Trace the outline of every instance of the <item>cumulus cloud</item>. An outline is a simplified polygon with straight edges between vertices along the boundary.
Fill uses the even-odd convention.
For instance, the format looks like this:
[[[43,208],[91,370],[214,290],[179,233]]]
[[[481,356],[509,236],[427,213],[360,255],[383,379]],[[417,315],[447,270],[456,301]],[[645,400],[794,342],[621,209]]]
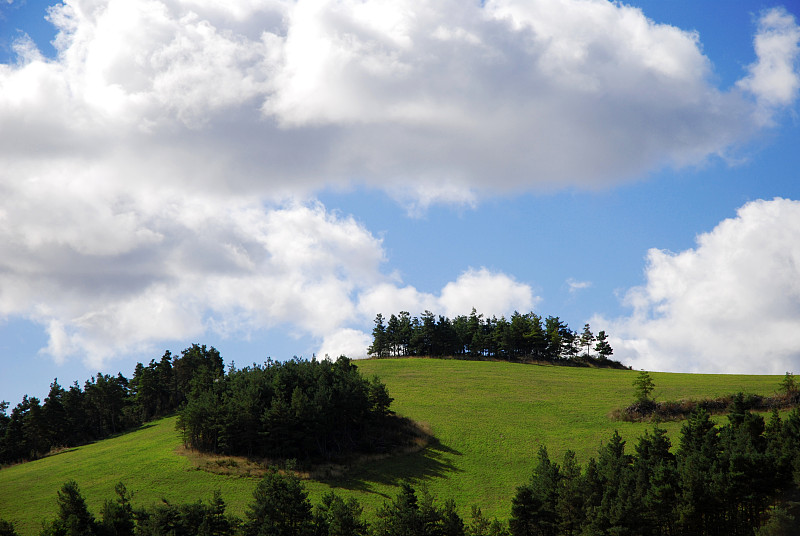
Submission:
[[[786,199],[753,201],[740,208],[735,217],[722,222],[712,231],[698,236],[696,248],[676,253],[653,249],[648,254],[645,285],[628,291],[625,302],[634,309],[630,317],[611,322],[595,319],[617,337],[612,342],[616,356],[635,367],[654,370],[706,372],[779,373],[798,369],[800,365],[800,261],[800,202]]]
[[[352,359],[359,359],[367,357],[367,349],[373,343],[372,336],[360,330],[351,328],[344,328],[333,333],[325,337],[318,353],[319,356],[334,359],[342,355],[344,355]]]
[[[797,63],[800,52],[800,29],[797,25],[794,17],[782,8],[774,8],[764,13],[759,22],[758,32],[754,40],[754,45],[758,60],[748,68],[749,74],[739,82],[739,86],[756,95],[766,122],[771,116],[771,110],[777,106],[786,106],[795,101],[800,87],[800,76],[797,69]]]
[[[321,339],[355,317],[352,295],[382,280],[379,268],[384,259],[380,241],[352,219],[329,214],[320,205],[298,205],[269,209],[249,204],[222,204],[213,199],[184,201],[179,198],[167,200],[148,213],[133,211],[130,206],[73,206],[68,196],[62,205],[83,214],[87,221],[97,220],[108,236],[85,237],[69,227],[60,235],[55,220],[64,215],[27,213],[24,203],[18,208],[31,219],[28,227],[22,215],[9,215],[22,227],[1,227],[0,314],[25,316],[45,325],[50,339],[48,351],[60,360],[78,353],[95,362],[124,350],[133,352],[154,341],[195,337],[210,329],[225,335],[288,323],[299,332]]]
[[[446,284],[438,295],[422,292],[410,286],[402,287],[387,283],[376,286],[361,295],[358,307],[366,315],[381,313],[386,316],[408,310],[413,316],[426,310],[450,317],[469,313],[473,307],[480,313],[490,316],[508,315],[516,310],[528,312],[532,310],[540,300],[528,284],[518,282],[512,277],[506,274],[492,272],[485,268],[467,270],[454,281]]]
[[[758,99],[770,101],[770,113],[794,101],[791,39],[797,25],[783,13],[765,15],[759,35],[766,36],[759,61],[739,88],[719,89],[710,84],[711,63],[701,52],[698,35],[649,21],[640,10],[606,2],[491,0],[484,2],[385,0],[234,0],[212,3],[196,0],[66,0],[50,8],[49,19],[57,29],[55,58],[45,58],[24,35],[16,42],[17,61],[0,69],[0,315],[26,317],[42,324],[51,338],[47,351],[61,360],[80,353],[95,361],[167,338],[189,338],[210,329],[223,333],[279,325],[316,338],[334,355],[336,343],[348,348],[364,342],[354,321],[378,310],[437,310],[451,315],[473,305],[488,314],[531,309],[538,301],[527,285],[483,269],[467,271],[434,295],[381,275],[384,254],[379,240],[355,221],[305,201],[323,186],[351,184],[382,188],[416,212],[443,201],[471,205],[488,193],[571,186],[599,187],[627,180],[660,166],[697,163],[746,139],[765,124]]]
[[[379,186],[418,209],[437,202],[474,203],[480,193],[572,185],[595,187],[629,179],[666,164],[691,165],[744,140],[759,128],[756,102],[739,89],[721,90],[710,84],[711,63],[701,52],[698,35],[648,20],[639,9],[605,2],[491,0],[485,3],[354,0],[331,1],[233,0],[221,6],[198,1],[160,0],[70,0],[50,8],[50,19],[58,30],[55,60],[39,58],[23,43],[20,64],[0,66],[2,167],[52,166],[65,160],[132,180],[277,196],[310,191],[325,184],[355,182]],[[760,59],[741,86],[763,100],[786,106],[795,100],[792,38],[798,27],[784,11],[764,14],[756,43]]]
[[[50,340],[45,351],[59,361],[82,355],[93,367],[118,354],[147,351],[158,341],[196,338],[209,330],[225,336],[239,336],[258,329],[281,326],[298,336],[309,336],[320,343],[320,355],[364,357],[369,337],[359,329],[393,297],[410,296],[402,305],[414,311],[429,307],[451,307],[468,301],[502,310],[532,303],[530,289],[506,276],[484,270],[467,272],[444,288],[438,301],[381,273],[385,257],[381,241],[352,218],[331,213],[318,203],[265,207],[255,203],[208,198],[124,199],[82,198],[83,189],[62,188],[51,193],[60,202],[44,207],[40,198],[59,184],[33,185],[27,195],[17,195],[0,216],[0,315],[23,316],[43,325]],[[30,210],[39,202],[38,212]]]

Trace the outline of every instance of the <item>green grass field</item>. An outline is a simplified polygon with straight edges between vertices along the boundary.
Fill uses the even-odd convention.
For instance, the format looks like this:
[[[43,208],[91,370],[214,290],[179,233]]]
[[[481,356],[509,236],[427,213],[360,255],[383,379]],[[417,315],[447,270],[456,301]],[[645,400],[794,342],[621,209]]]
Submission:
[[[414,359],[388,359],[357,362],[364,375],[380,375],[395,400],[392,407],[398,413],[427,424],[439,442],[422,451],[354,466],[343,478],[327,481],[305,481],[313,503],[328,489],[359,499],[369,517],[388,498],[395,496],[397,486],[404,478],[425,486],[440,500],[453,498],[465,516],[472,504],[478,504],[487,515],[507,518],[514,489],[529,478],[539,445],[546,445],[553,459],[559,460],[566,449],[573,449],[584,463],[617,428],[632,450],[637,437],[651,425],[610,421],[608,413],[632,401],[635,371],[526,365],[496,362]],[[217,475],[195,469],[191,461],[177,453],[181,445],[173,417],[154,422],[137,431],[32,462],[0,470],[0,518],[15,522],[21,535],[37,534],[43,520],[54,516],[56,492],[67,479],[77,480],[92,511],[98,516],[104,499],[113,497],[114,484],[122,480],[134,494],[133,505],[148,506],[164,498],[174,503],[208,499],[219,488],[232,514],[243,515],[257,480],[251,478]],[[723,396],[737,391],[770,396],[778,389],[782,376],[703,375],[652,373],[657,400]],[[681,423],[665,424],[676,443]]]

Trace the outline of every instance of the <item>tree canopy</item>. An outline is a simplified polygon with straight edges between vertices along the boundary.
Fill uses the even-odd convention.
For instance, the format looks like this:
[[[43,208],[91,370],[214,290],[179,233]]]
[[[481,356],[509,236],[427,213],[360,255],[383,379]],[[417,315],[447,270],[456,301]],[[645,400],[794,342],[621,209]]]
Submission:
[[[573,331],[558,317],[553,316],[543,317],[532,312],[525,314],[514,312],[508,320],[504,316],[487,318],[473,308],[470,314],[457,316],[452,320],[444,316],[437,316],[427,310],[419,317],[413,317],[406,311],[391,315],[387,321],[381,313],[376,315],[372,333],[373,341],[367,351],[371,356],[380,357],[425,356],[430,357],[451,357],[473,359],[491,358],[513,361],[541,361],[565,364],[595,364],[603,366],[622,366],[608,358],[614,353],[603,330],[595,337],[587,323],[581,335]],[[597,344],[594,348],[597,358],[591,355],[592,345],[596,340]]]

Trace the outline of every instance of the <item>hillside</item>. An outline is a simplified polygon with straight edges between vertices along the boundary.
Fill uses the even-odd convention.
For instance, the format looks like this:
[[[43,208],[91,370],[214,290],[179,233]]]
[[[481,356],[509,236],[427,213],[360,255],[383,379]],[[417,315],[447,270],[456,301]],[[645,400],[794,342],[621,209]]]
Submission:
[[[583,462],[617,429],[630,444],[650,425],[610,421],[607,414],[631,400],[636,372],[604,369],[586,369],[491,362],[413,359],[381,359],[357,363],[365,375],[380,375],[395,400],[392,408],[399,413],[427,424],[440,442],[421,452],[365,463],[351,469],[342,479],[305,482],[314,502],[331,487],[344,496],[356,496],[369,514],[388,497],[394,497],[396,485],[404,478],[425,484],[438,499],[453,498],[465,515],[472,504],[480,505],[489,516],[507,517],[515,487],[528,479],[538,445],[545,444],[555,460],[570,447]],[[112,496],[115,483],[121,480],[134,492],[134,504],[148,505],[164,498],[175,503],[210,498],[214,489],[220,489],[231,513],[242,514],[250,498],[256,479],[216,475],[196,470],[190,460],[178,454],[181,444],[174,427],[174,417],[153,422],[138,431],[0,471],[0,518],[15,521],[21,534],[37,534],[42,519],[53,515],[56,491],[70,477],[78,481],[93,512],[99,512],[103,500]],[[775,392],[782,378],[775,376],[699,375],[654,373],[657,399],[715,397],[738,391],[766,395]],[[676,436],[681,423],[669,423],[665,426]]]

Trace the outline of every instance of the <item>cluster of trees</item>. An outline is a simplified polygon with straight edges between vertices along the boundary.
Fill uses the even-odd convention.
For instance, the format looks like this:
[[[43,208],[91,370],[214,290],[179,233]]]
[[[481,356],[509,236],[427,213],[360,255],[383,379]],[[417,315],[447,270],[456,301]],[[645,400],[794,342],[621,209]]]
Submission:
[[[412,317],[405,311],[390,316],[387,322],[381,313],[375,317],[373,332],[373,342],[368,351],[370,355],[377,357],[407,356],[454,357],[478,359],[483,358],[493,358],[506,360],[567,361],[575,362],[589,360],[608,361],[613,352],[604,330],[595,335],[587,323],[580,334],[571,330],[567,324],[554,316],[543,317],[534,313],[523,314],[516,312],[507,320],[504,316],[485,318],[473,308],[470,316],[461,315],[452,319],[426,311],[419,317]]]
[[[383,382],[363,378],[348,358],[340,357],[337,362],[293,359],[282,364],[271,361],[237,370],[232,364],[226,374],[222,357],[215,348],[195,344],[174,357],[168,350],[159,361],[153,360],[147,366],[137,363],[132,379],[101,374],[87,381],[81,390],[76,381],[67,391],[54,381],[43,404],[36,398],[27,396],[8,414],[8,402],[0,402],[0,465],[35,459],[55,449],[80,445],[134,428],[152,419],[179,412],[178,425],[188,446],[204,451],[274,458],[329,459],[343,453],[385,451],[408,438],[406,427],[401,419],[394,418],[389,408],[392,401]]]
[[[735,397],[726,425],[717,427],[704,409],[698,409],[682,428],[679,448],[673,453],[665,431],[657,427],[640,438],[633,454],[625,453],[625,443],[617,433],[582,470],[569,450],[560,465],[549,459],[546,449],[540,449],[537,464],[529,483],[518,488],[512,503],[512,516],[509,523],[512,536],[605,535],[612,534],[621,536],[678,535],[694,536],[713,535],[751,535],[763,524],[780,491],[800,483],[800,410],[794,409],[784,421],[775,410],[766,425],[763,417],[745,410],[742,394]],[[785,516],[774,519],[773,524],[792,523],[791,517]],[[775,527],[776,533],[764,529],[758,534],[785,534]]]
[[[49,393],[42,403],[38,398],[27,396],[8,413],[8,402],[0,402],[0,465],[39,458],[56,448],[77,446],[134,428],[146,421],[175,412],[187,399],[193,387],[194,377],[221,374],[224,370],[223,361],[218,351],[212,347],[193,345],[174,357],[168,350],[159,361],[152,360],[148,366],[137,364],[131,381],[120,374],[116,376],[100,374],[86,381],[82,389],[76,381],[69,389],[62,388],[56,379],[51,385]]]
[[[68,481],[58,493],[58,508],[56,517],[43,525],[40,536],[344,536],[508,536],[508,531],[496,520],[490,522],[474,507],[471,522],[465,523],[456,511],[455,502],[447,501],[440,507],[429,493],[418,494],[410,484],[404,483],[398,496],[378,510],[375,521],[370,525],[364,518],[361,506],[355,498],[346,500],[332,492],[325,494],[317,505],[312,505],[302,484],[296,476],[272,471],[267,473],[254,490],[252,500],[243,519],[227,514],[225,503],[218,492],[206,503],[171,504],[167,502],[149,508],[134,508],[129,493],[123,484],[116,485],[117,498],[106,500],[99,520],[90,512],[75,481]],[[0,519],[0,536],[18,536],[12,523]]]
[[[269,361],[263,366],[256,365],[237,370],[232,365],[227,373],[196,375],[185,405],[180,412],[178,422],[186,443],[193,448],[210,452],[269,458],[291,458],[301,460],[330,459],[346,453],[383,451],[392,447],[396,439],[397,422],[389,408],[392,401],[384,385],[376,377],[369,380],[362,376],[355,365],[347,357],[340,357],[335,362],[295,359],[280,363]]]

